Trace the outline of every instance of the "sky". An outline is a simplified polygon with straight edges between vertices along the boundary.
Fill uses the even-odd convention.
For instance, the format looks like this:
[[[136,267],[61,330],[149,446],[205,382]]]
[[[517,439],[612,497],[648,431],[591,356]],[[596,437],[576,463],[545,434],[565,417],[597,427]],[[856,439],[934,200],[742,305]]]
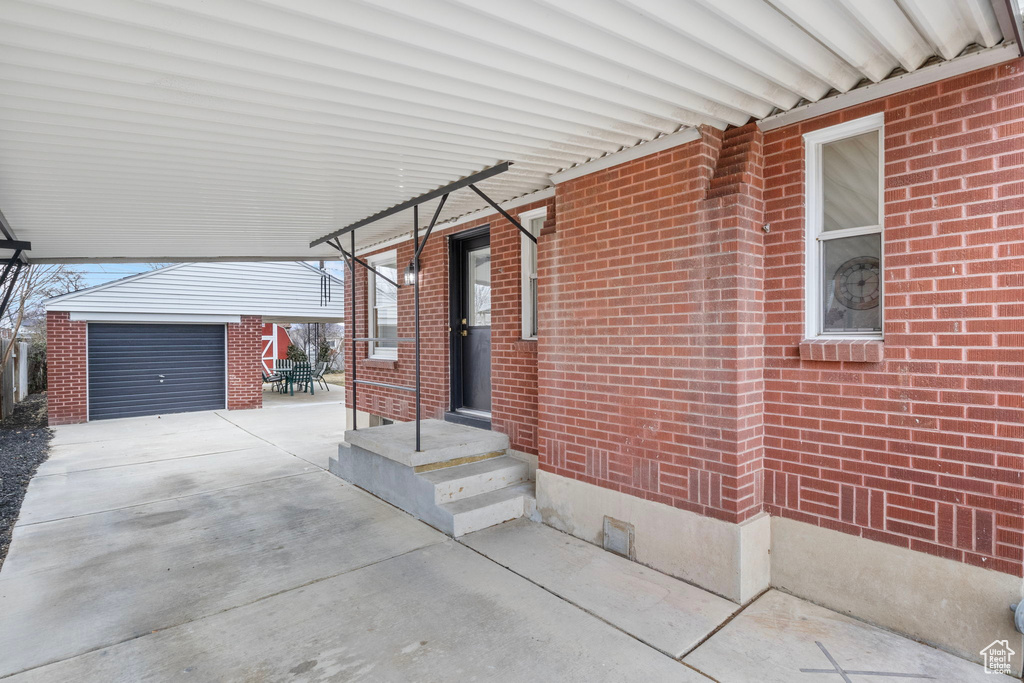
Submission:
[[[150,270],[158,264],[132,263],[115,263],[111,264],[82,264],[73,266],[84,274],[84,287],[91,287],[111,281],[123,278]],[[345,268],[342,262],[327,262],[326,265],[329,272],[336,277],[344,280]],[[318,266],[318,262],[308,262],[314,266]]]

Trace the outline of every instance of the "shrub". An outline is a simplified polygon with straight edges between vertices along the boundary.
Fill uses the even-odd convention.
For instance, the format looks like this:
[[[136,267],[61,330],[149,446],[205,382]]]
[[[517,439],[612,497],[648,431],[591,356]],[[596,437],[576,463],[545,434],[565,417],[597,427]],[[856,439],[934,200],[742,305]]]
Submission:
[[[288,346],[286,356],[287,360],[294,362],[307,362],[308,360],[306,353],[302,348],[293,343]]]

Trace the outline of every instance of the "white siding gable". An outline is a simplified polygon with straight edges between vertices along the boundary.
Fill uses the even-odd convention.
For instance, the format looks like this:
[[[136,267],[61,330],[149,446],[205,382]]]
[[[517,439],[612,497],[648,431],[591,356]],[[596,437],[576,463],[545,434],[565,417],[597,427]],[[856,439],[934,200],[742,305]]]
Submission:
[[[65,311],[97,315],[73,316],[81,319],[98,318],[108,314],[124,319],[126,314],[140,314],[140,319],[154,316],[221,316],[260,315],[268,322],[299,322],[342,321],[344,317],[343,283],[331,276],[331,302],[321,306],[321,276],[317,269],[300,262],[245,262],[239,263],[201,262],[175,265],[51,299],[45,304],[48,311]]]

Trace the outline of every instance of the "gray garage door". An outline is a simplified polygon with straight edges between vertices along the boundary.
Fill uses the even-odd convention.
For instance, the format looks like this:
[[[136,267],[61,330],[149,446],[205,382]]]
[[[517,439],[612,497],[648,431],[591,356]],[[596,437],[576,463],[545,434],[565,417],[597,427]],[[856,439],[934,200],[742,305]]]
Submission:
[[[216,409],[225,408],[226,386],[225,325],[130,324],[93,323],[88,325],[88,364],[89,416],[91,420]]]

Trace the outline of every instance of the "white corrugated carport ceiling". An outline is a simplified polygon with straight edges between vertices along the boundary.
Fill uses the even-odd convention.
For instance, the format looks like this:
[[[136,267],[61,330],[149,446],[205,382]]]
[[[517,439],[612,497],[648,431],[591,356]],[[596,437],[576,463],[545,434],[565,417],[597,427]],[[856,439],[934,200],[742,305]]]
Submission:
[[[480,184],[495,200],[504,201],[550,186],[550,174],[689,127],[739,125],[834,94],[1004,42],[997,12],[1004,0],[410,0],[165,0],[3,0],[0,14],[0,207],[19,239],[33,242],[32,260],[170,260],[262,258],[308,259],[338,255],[327,246],[309,249],[310,240],[501,161],[514,162],[511,171]],[[357,231],[361,247],[409,230],[408,213]],[[483,202],[465,189],[449,199],[442,221],[479,209]]]

